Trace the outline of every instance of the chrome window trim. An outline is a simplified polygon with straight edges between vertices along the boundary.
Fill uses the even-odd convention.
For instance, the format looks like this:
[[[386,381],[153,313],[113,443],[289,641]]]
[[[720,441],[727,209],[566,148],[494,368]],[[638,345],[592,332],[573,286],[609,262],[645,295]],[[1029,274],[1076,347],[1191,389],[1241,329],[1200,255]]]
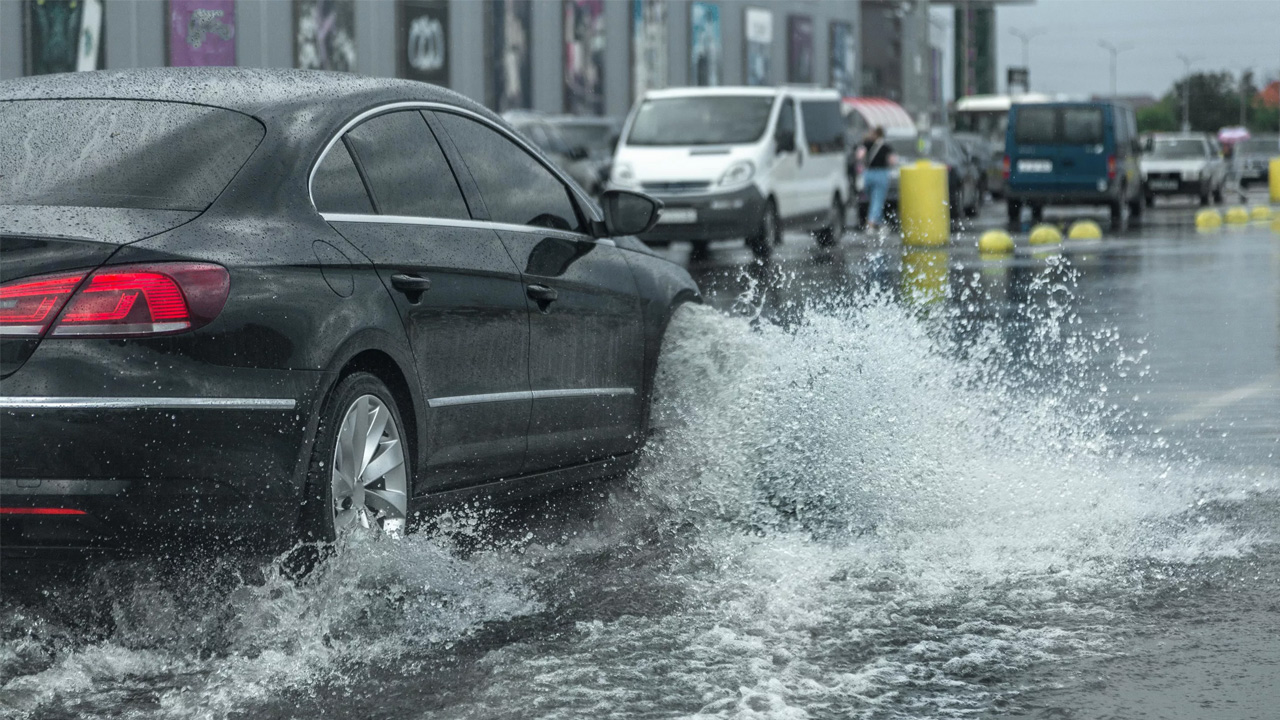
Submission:
[[[523,400],[550,399],[585,397],[601,397],[635,395],[634,388],[620,387],[616,388],[579,388],[520,391],[441,397],[427,399],[428,408],[436,408],[478,404],[494,402],[505,402]]]
[[[336,213],[321,213],[321,217],[328,222],[408,224],[438,227],[455,227],[500,230],[519,232],[544,236],[551,235],[571,239],[613,243],[611,239],[596,238],[576,232],[537,226],[520,225],[487,221],[391,215]]]
[[[498,132],[521,147],[565,185],[576,198],[580,209],[586,211],[588,222],[603,222],[603,216],[597,212],[596,205],[558,168],[544,160],[539,150],[523,139],[478,113],[459,106],[433,101],[398,101],[378,106],[362,112],[346,122],[328,141],[312,165],[308,177],[308,198],[314,210],[319,211],[314,202],[312,187],[317,168],[324,160],[332,147],[351,129],[360,123],[377,115],[395,111],[413,109],[451,112],[477,121]],[[534,226],[513,226],[520,229]]]
[[[0,398],[0,409],[8,410],[29,409],[184,409],[277,410],[292,410],[296,408],[297,400],[284,398],[211,398],[189,397],[84,397],[8,396]]]

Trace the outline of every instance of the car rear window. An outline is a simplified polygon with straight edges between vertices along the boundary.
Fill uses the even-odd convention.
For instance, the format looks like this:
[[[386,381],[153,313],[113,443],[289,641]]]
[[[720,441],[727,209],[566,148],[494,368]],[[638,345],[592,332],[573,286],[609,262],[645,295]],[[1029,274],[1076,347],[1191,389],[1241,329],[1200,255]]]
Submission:
[[[259,121],[235,111],[188,104],[139,100],[91,99],[0,101],[0,196],[5,204],[79,206],[201,211],[208,207],[227,185],[263,139],[265,130]]]
[[[1057,113],[1056,109],[1049,107],[1024,107],[1017,111],[1015,126],[1015,139],[1018,144],[1050,144],[1055,142],[1056,136]]]
[[[1038,106],[1034,107],[1021,107],[1017,110],[1014,134],[1017,144],[1035,145],[1058,144],[1081,145],[1095,145],[1104,143],[1105,138],[1103,108],[1095,106]]]

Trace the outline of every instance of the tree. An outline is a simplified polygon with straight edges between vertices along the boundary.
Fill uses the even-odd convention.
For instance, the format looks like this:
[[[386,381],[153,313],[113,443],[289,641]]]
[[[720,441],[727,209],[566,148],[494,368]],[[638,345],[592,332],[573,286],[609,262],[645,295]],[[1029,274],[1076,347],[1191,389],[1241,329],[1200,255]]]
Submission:
[[[1136,117],[1138,130],[1143,133],[1152,132],[1166,132],[1179,130],[1180,125],[1179,114],[1180,110],[1166,97],[1160,101],[1138,111]]]

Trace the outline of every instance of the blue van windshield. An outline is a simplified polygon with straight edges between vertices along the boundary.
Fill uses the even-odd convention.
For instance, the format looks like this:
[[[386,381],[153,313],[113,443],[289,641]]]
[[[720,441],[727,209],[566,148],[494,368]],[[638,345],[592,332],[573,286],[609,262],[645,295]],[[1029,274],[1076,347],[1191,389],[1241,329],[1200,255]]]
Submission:
[[[1094,145],[1103,144],[1105,139],[1103,108],[1098,106],[1046,106],[1024,106],[1018,109],[1014,132],[1015,143],[1029,145],[1070,144],[1075,145]]]

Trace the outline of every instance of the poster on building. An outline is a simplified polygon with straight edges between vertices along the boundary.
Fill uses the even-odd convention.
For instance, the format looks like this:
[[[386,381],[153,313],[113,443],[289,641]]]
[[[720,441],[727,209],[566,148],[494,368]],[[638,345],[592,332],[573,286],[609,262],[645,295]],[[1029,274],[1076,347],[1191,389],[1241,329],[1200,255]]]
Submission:
[[[168,65],[177,67],[198,66],[234,66],[236,62],[235,27],[235,0],[168,0],[167,6],[168,28]]]
[[[799,83],[814,83],[814,29],[812,17],[802,15],[790,15],[788,19],[788,71],[787,76],[788,82]]]
[[[745,48],[745,77],[747,85],[759,86],[772,85],[771,60],[773,52],[773,11],[755,8],[746,8],[744,20]]]
[[[852,26],[845,22],[832,22],[829,27],[830,77],[830,84],[846,97],[857,95],[856,72],[856,49]]]
[[[667,5],[666,0],[632,0],[632,46],[633,92],[636,99],[648,90],[666,87],[668,80]]]
[[[495,0],[485,3],[487,44],[486,61],[487,74],[486,105],[498,112],[517,109],[529,109],[532,105],[531,60],[531,0]]]
[[[720,10],[718,4],[710,2],[692,2],[690,6],[691,17],[690,32],[691,36],[690,67],[690,80],[692,85],[703,86],[715,86],[721,84],[722,70],[722,41],[720,21]]]
[[[344,71],[355,71],[357,54],[355,28],[355,0],[294,0],[295,49],[295,66],[299,68]]]
[[[604,0],[564,0],[563,10],[564,30],[564,103],[566,112],[577,115],[600,115],[604,113],[604,65],[605,51]]]
[[[401,0],[397,25],[398,51],[398,73],[400,77],[446,86],[450,83],[449,73],[448,36],[449,20],[449,0]]]
[[[29,75],[96,70],[104,67],[103,31],[103,0],[26,0],[24,21],[25,35],[24,74]]]

